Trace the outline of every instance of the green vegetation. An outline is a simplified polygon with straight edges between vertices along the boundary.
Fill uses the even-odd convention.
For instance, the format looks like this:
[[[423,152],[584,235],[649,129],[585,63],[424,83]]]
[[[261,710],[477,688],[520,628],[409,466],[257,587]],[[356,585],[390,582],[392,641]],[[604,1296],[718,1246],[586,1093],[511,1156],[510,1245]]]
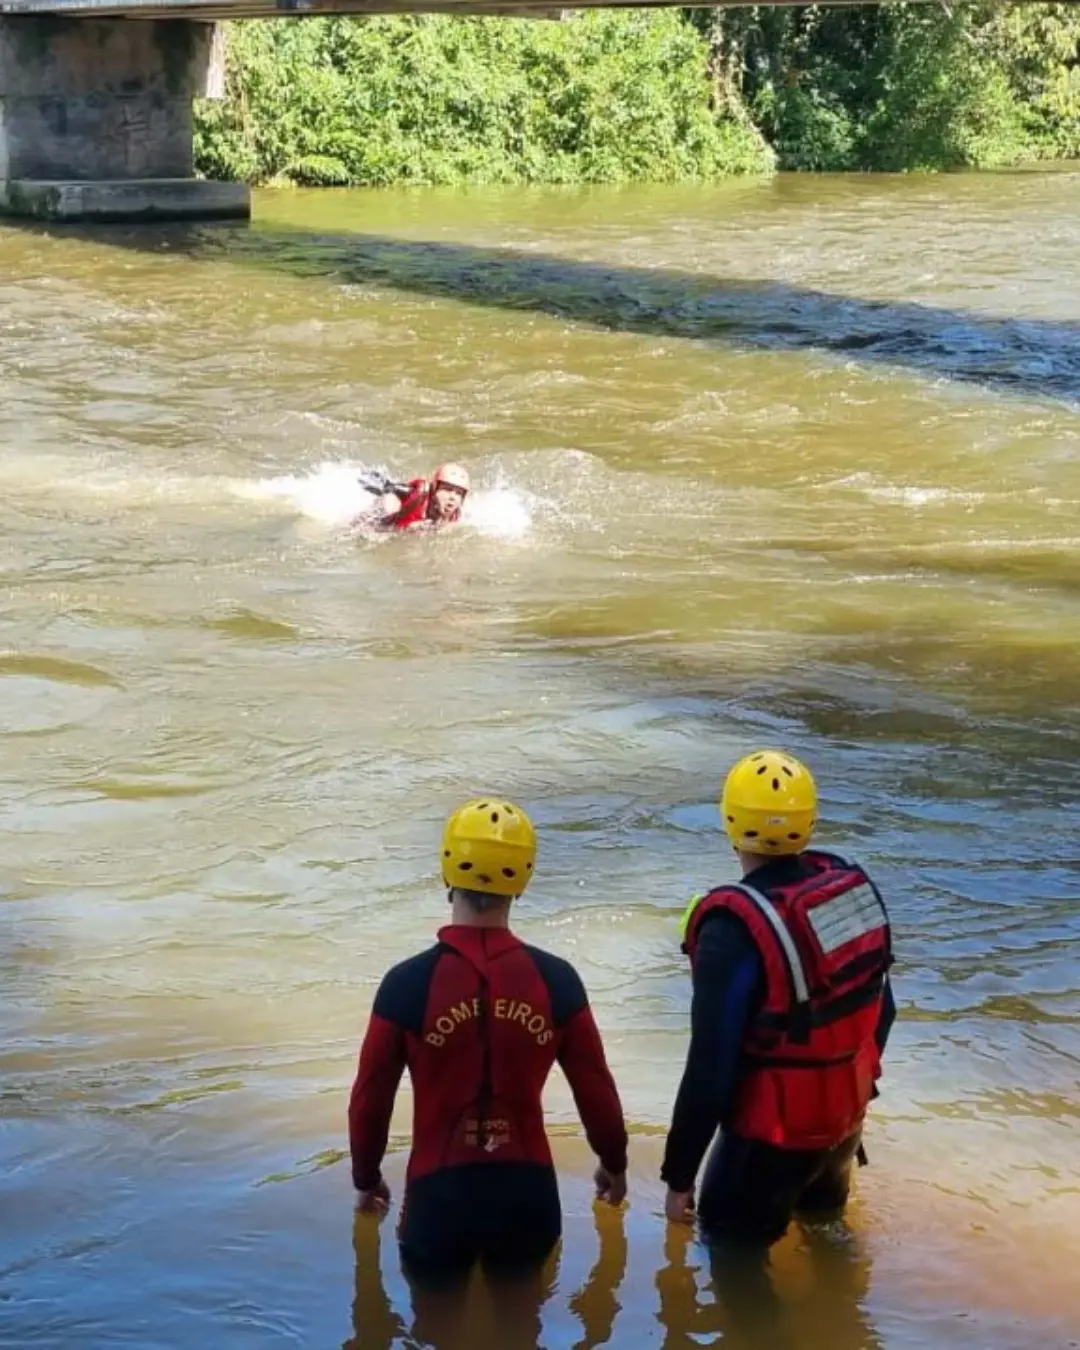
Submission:
[[[781,168],[816,170],[914,170],[1001,166],[1045,158],[1080,158],[1080,12],[1070,5],[1011,6],[980,0],[952,10],[932,3],[834,9],[822,7],[591,11],[563,23],[436,16],[249,21],[230,24],[227,99],[198,108],[196,147],[200,169],[210,176],[317,184],[685,181]]]
[[[821,8],[688,11],[706,39],[731,99],[739,101],[776,151],[782,168],[821,170],[924,170],[1001,166],[1039,159],[1080,157],[1080,14],[1068,6],[979,3],[950,8],[936,4],[894,4],[846,9]]]
[[[259,180],[280,177],[306,183],[338,184],[551,182],[555,183],[679,179],[768,170],[773,158],[761,135],[745,121],[713,115],[704,38],[675,10],[654,12],[590,12],[565,23],[433,16],[250,22],[233,26],[227,102],[203,108],[197,152],[206,172]]]

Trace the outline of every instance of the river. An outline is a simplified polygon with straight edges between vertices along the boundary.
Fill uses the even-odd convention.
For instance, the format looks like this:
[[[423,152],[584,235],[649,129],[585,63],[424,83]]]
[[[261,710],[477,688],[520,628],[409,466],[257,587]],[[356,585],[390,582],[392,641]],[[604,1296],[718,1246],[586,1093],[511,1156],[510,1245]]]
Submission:
[[[343,1112],[376,981],[444,921],[437,843],[445,813],[475,792],[500,792],[527,806],[542,832],[538,873],[516,917],[521,934],[574,960],[586,981],[632,1125],[632,1200],[624,1215],[593,1214],[574,1106],[558,1073],[547,1096],[562,1169],[567,1233],[531,1345],[768,1350],[1056,1350],[1080,1344],[1080,976],[1077,965],[1080,786],[1080,172],[928,177],[808,176],[675,189],[258,193],[251,227],[0,228],[0,822],[0,1340],[5,1346],[254,1350],[423,1346],[388,1224],[354,1226]],[[789,1234],[764,1285],[716,1297],[705,1252],[662,1226],[658,1162],[685,1046],[690,991],[677,923],[688,894],[733,873],[715,802],[727,766],[760,743],[787,746],[815,768],[824,798],[821,840],[863,857],[889,897],[896,929],[898,1019],[846,1226]],[[418,473],[452,456],[475,475],[467,522],[453,534],[375,543],[349,534],[364,465]],[[388,1174],[399,1199],[410,1101],[401,1093]]]

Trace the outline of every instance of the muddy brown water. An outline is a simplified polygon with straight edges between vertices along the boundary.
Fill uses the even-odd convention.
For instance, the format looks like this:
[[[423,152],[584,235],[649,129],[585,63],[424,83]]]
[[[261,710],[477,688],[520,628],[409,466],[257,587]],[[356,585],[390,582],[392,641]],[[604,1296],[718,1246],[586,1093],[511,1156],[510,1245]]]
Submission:
[[[445,913],[435,870],[441,820],[464,796],[497,790],[527,805],[542,831],[538,874],[517,915],[522,934],[575,960],[589,988],[633,1127],[631,1204],[623,1216],[593,1210],[573,1103],[557,1074],[547,1095],[562,1171],[567,1230],[529,1344],[828,1350],[1057,1350],[1080,1341],[1080,985],[1076,960],[1080,797],[1080,172],[939,177],[811,177],[683,189],[258,194],[251,228],[67,231],[0,228],[0,822],[0,1342],[15,1347],[390,1347],[428,1344],[397,1266],[392,1223],[354,1227],[344,1132],[345,1101],[372,992],[385,967],[426,942]],[[824,793],[822,840],[858,853],[878,874],[897,924],[899,1017],[848,1224],[821,1232],[793,1229],[763,1280],[714,1279],[705,1251],[662,1225],[658,1159],[685,1046],[689,988],[676,925],[688,894],[732,873],[714,802],[726,766],[758,743],[784,744],[813,763]],[[417,473],[452,455],[475,474],[469,519],[454,536],[373,544],[348,535],[364,465]],[[410,1105],[402,1091],[388,1169],[398,1199]],[[478,1292],[472,1345],[502,1346]]]

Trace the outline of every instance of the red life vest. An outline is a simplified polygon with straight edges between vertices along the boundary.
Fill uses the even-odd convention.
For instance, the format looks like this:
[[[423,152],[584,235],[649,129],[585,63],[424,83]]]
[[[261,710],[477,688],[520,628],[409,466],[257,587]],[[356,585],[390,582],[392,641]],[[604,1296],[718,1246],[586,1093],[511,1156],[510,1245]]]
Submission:
[[[707,894],[691,914],[684,947],[693,962],[702,923],[719,909],[733,913],[747,926],[761,954],[765,975],[764,1001],[745,1038],[739,1076],[730,1117],[722,1123],[731,1133],[790,1149],[831,1148],[859,1129],[881,1070],[876,1034],[883,1002],[887,972],[892,962],[890,924],[879,890],[861,868],[834,854],[809,849],[799,855],[795,879],[762,892],[744,883],[725,885]]]
[[[385,518],[383,524],[386,528],[406,529],[413,525],[425,522],[427,518],[430,499],[430,488],[426,479],[418,478],[408,482],[408,494],[397,512]]]

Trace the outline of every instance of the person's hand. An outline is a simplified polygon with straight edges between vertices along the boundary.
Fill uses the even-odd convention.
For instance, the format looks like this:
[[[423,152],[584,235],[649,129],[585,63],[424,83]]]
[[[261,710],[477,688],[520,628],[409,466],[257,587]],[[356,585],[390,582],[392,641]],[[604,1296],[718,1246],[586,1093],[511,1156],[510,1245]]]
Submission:
[[[672,1223],[685,1224],[692,1224],[695,1212],[694,1195],[693,1190],[685,1191],[676,1191],[668,1188],[665,1204],[665,1212],[667,1220]]]
[[[380,1179],[376,1185],[368,1190],[358,1192],[357,1197],[356,1207],[359,1212],[383,1216],[388,1210],[391,1197],[389,1188],[385,1180]]]
[[[626,1171],[616,1174],[609,1173],[603,1166],[597,1168],[594,1177],[597,1198],[602,1199],[614,1207],[618,1207],[625,1200],[627,1193]]]

